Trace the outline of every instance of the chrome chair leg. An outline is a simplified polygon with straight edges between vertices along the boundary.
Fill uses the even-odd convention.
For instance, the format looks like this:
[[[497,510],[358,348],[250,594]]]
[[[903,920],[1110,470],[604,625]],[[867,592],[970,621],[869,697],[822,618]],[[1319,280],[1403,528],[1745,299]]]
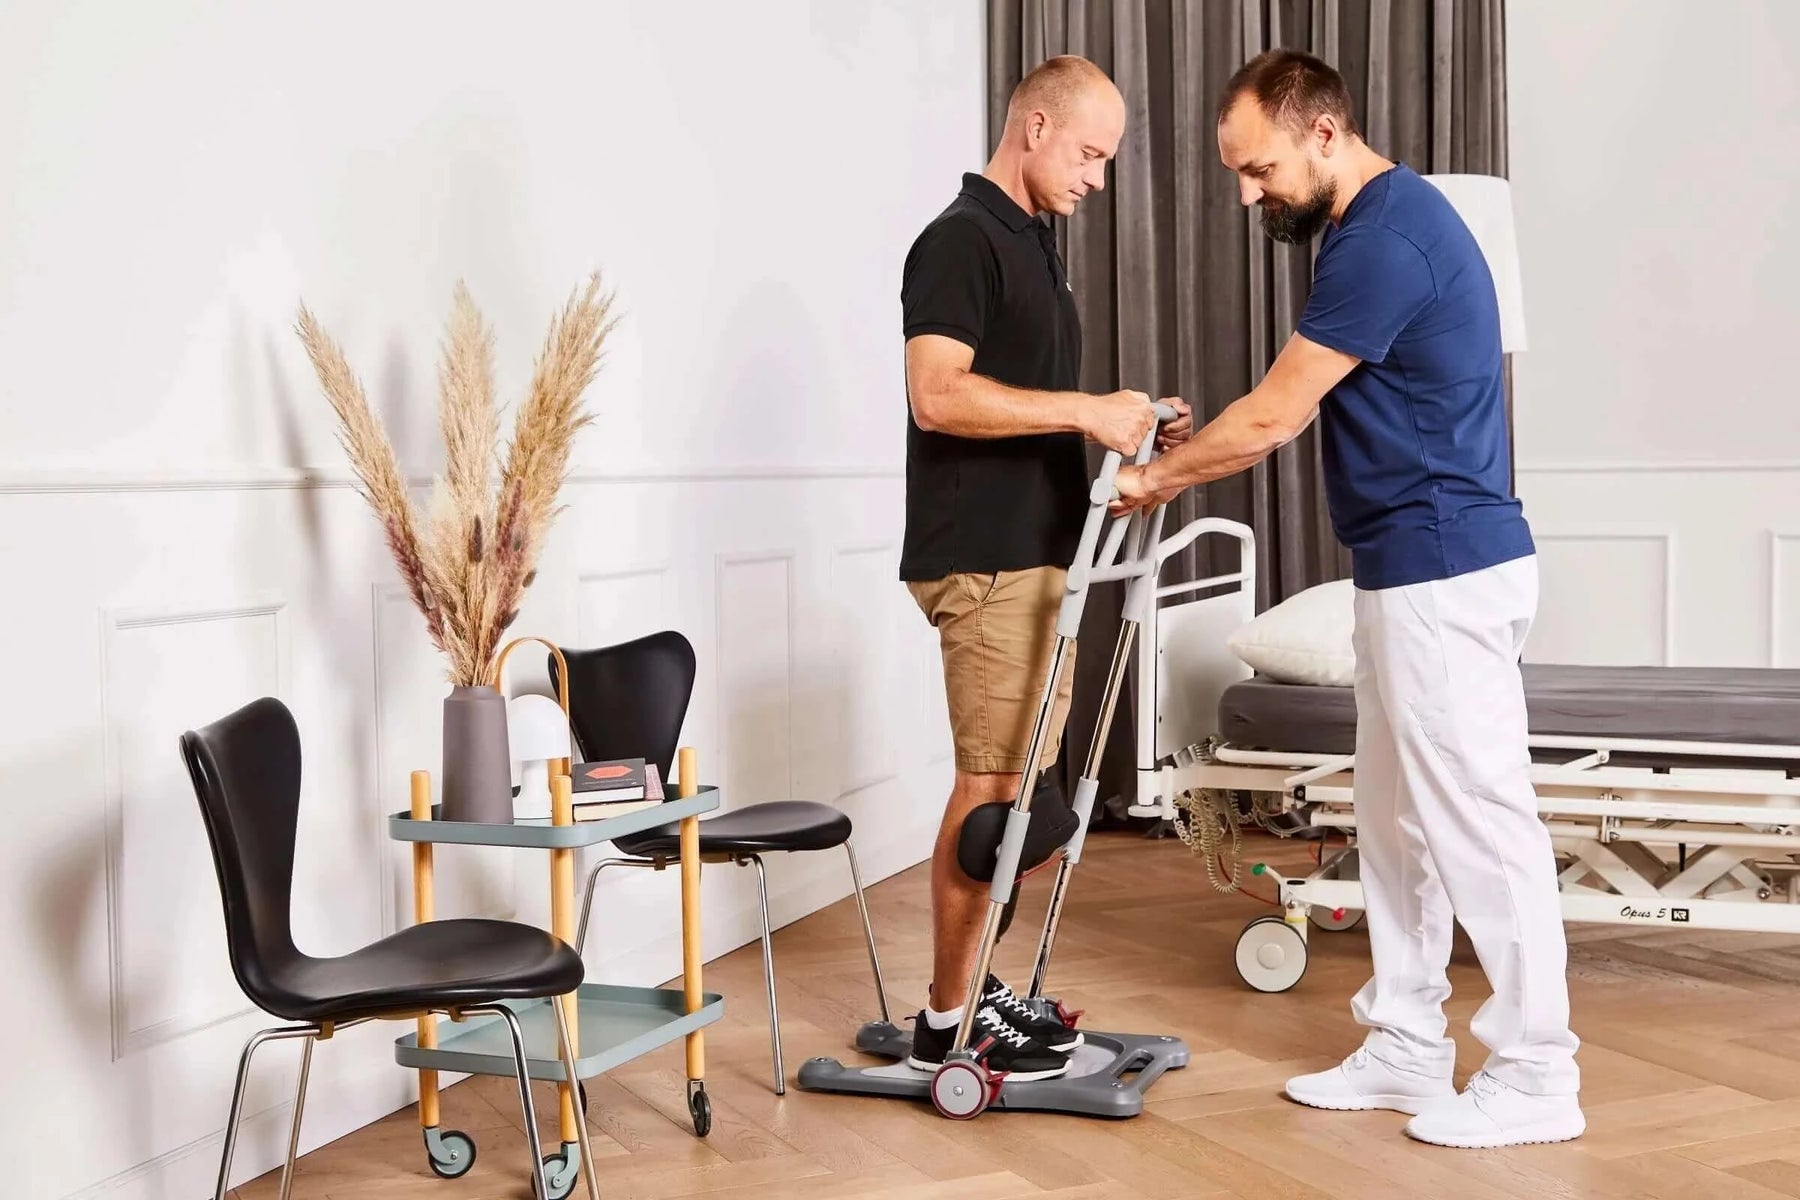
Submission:
[[[552,1007],[556,1017],[560,1053],[568,1079],[574,1113],[583,1172],[590,1200],[598,1200],[600,1195],[582,1095],[573,1048],[568,1015],[564,1002],[573,998],[564,996],[552,997]]]
[[[891,1024],[884,983],[878,958],[877,951],[857,861],[851,840],[847,839],[844,844],[849,860],[853,883],[853,888],[865,934],[879,1003],[882,1022]]]
[[[301,1025],[265,1029],[251,1036],[246,1042],[242,1051],[226,1127],[220,1167],[214,1200],[225,1200],[228,1187],[230,1170],[249,1071],[255,1051],[265,1042],[296,1037],[305,1037],[312,1040],[320,1030],[314,1025]]]
[[[311,1058],[317,1039],[309,1036],[304,1040],[301,1063],[292,1116],[289,1142],[280,1185],[280,1200],[290,1200],[293,1171],[302,1122],[302,1116],[309,1078]]]
[[[760,855],[751,855],[747,857],[757,868],[762,929],[762,943],[767,993],[770,1013],[770,1030],[776,1095],[785,1095],[785,1076],[783,1063],[772,952],[772,938],[765,867]]]
[[[578,953],[582,953],[588,928],[596,881],[601,870],[609,866],[623,866],[654,867],[654,862],[650,860],[631,858],[609,858],[597,862],[590,871],[587,880],[575,947]]]
[[[540,1199],[549,1195],[535,1111],[530,1088],[529,1068],[524,1039],[517,1017],[509,1007],[498,1005],[463,1007],[461,1013],[491,1013],[501,1016],[507,1024],[513,1045],[516,1074],[530,1153],[533,1177],[538,1185],[534,1196]]]

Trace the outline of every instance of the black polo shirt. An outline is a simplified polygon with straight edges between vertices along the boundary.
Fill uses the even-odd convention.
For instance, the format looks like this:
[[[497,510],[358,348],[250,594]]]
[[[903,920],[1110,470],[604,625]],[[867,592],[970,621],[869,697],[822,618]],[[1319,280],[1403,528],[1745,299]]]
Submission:
[[[1077,389],[1082,345],[1079,316],[1051,225],[1028,214],[994,182],[974,173],[964,175],[962,193],[917,237],[905,260],[902,289],[904,337],[939,333],[973,347],[972,372],[1020,389],[1067,392]],[[1089,482],[1083,435],[1074,432],[976,440],[919,428],[908,405],[906,512],[900,579],[929,580],[960,572],[993,572],[1072,563],[1085,517]]]

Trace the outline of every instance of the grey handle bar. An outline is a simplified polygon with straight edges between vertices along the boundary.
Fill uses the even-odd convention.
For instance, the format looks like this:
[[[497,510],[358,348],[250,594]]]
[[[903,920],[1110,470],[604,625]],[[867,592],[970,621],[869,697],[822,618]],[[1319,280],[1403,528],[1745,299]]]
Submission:
[[[1161,403],[1151,403],[1156,419],[1156,424],[1145,436],[1134,458],[1135,464],[1140,465],[1147,461],[1153,448],[1157,427],[1174,421],[1177,415],[1174,407]],[[1105,458],[1097,481],[1096,492],[1100,483],[1104,483],[1105,500],[1093,500],[1097,504],[1104,505],[1117,497],[1113,491],[1113,485],[1122,457],[1118,451],[1109,451]]]
[[[1109,450],[1105,456],[1101,468],[1090,493],[1090,506],[1076,559],[1076,563],[1091,562],[1093,552],[1107,508],[1116,497],[1115,480],[1123,457],[1117,450]],[[1134,458],[1134,464],[1139,465],[1147,462],[1154,446],[1157,429],[1153,427],[1145,436]],[[1177,414],[1173,407],[1165,404],[1152,403],[1158,426],[1175,421]]]
[[[1090,492],[1090,503],[1077,552],[1069,573],[1067,589],[1058,624],[1058,635],[1073,638],[1078,627],[1087,589],[1087,574],[1094,564],[1099,535],[1111,503],[1117,496],[1115,481],[1123,457],[1117,450],[1108,450]],[[1147,462],[1154,448],[1157,426],[1172,422],[1177,416],[1173,406],[1153,402],[1156,423],[1143,439],[1133,460],[1136,466]],[[1127,518],[1122,517],[1114,521],[1104,556],[1110,560],[1125,532]]]

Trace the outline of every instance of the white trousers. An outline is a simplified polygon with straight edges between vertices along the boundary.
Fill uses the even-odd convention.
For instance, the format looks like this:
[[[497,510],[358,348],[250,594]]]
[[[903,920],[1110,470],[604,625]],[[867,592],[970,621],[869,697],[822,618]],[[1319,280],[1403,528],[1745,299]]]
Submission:
[[[1487,1071],[1512,1086],[1531,1093],[1575,1093],[1580,1089],[1565,974],[1567,956],[1552,847],[1528,778],[1527,719],[1519,659],[1537,608],[1537,559],[1528,557],[1450,579],[1355,593],[1355,694],[1358,716],[1354,789],[1359,862],[1374,975],[1351,1002],[1370,1054],[1399,1069],[1449,1077],[1456,1056],[1443,1013],[1454,919],[1466,930],[1494,993],[1473,1017],[1471,1031],[1488,1049]]]

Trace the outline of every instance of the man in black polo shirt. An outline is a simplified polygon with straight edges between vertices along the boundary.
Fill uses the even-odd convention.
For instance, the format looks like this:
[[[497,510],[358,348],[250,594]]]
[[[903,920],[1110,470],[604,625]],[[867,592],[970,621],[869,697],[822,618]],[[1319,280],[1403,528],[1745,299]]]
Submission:
[[[1052,228],[1039,213],[1071,214],[1084,194],[1100,188],[1125,126],[1124,100],[1105,74],[1087,60],[1063,56],[1036,68],[1014,91],[1001,143],[983,174],[966,175],[961,193],[921,234],[906,257],[902,294],[909,406],[906,525],[900,575],[939,634],[956,758],[956,776],[933,858],[934,971],[930,1003],[916,1021],[911,1065],[928,1070],[944,1060],[960,1022],[984,914],[987,888],[960,868],[957,849],[963,822],[979,805],[1010,802],[1019,784],[1054,640],[1054,623],[1087,508],[1086,438],[1130,455],[1156,421],[1147,395],[1133,390],[1097,395],[1078,392],[1081,324]],[[1020,1081],[1064,1073],[1080,1035],[1057,1021],[1035,1017],[998,978],[988,977],[971,1030],[989,1068]],[[1041,764],[1055,761],[1069,701],[1072,664],[1064,668]],[[1170,400],[1181,416],[1162,431],[1165,443],[1186,438],[1186,406]]]

